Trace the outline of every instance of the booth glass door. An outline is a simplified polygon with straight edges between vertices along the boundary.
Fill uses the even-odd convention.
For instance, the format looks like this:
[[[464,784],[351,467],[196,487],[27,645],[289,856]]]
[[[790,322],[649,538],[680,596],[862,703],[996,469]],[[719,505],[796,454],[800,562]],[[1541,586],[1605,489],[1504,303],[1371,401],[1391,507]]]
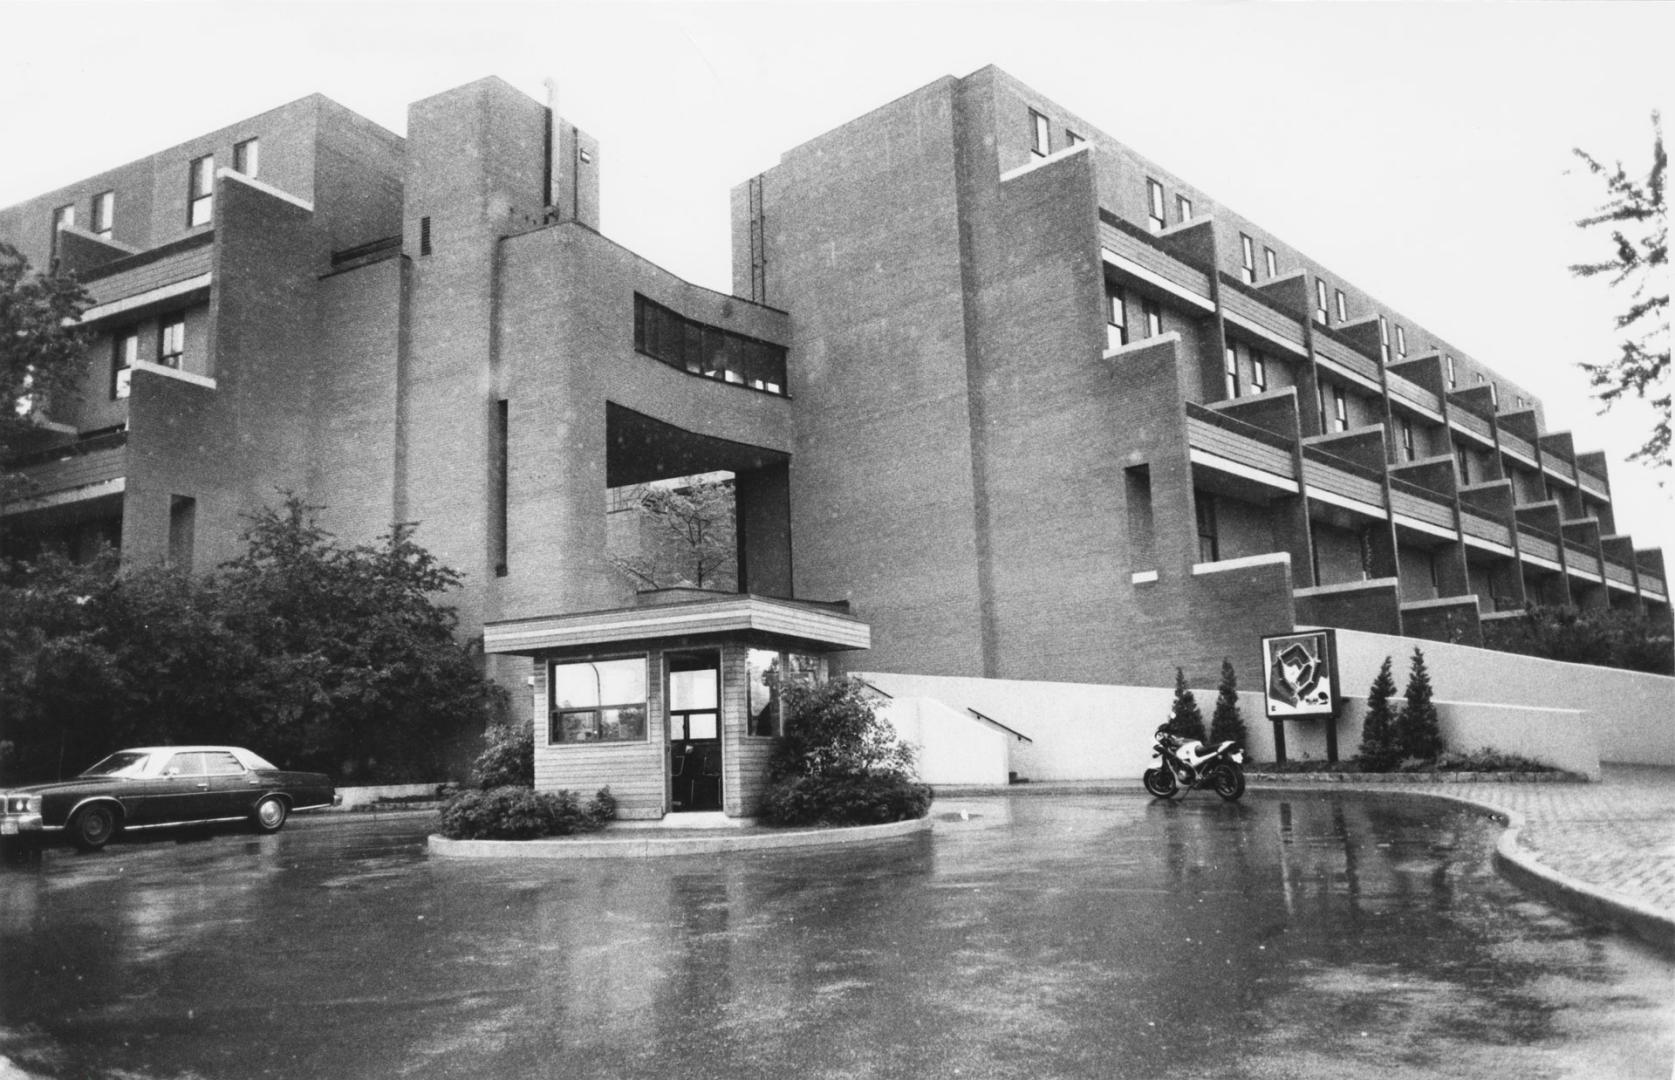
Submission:
[[[669,654],[668,721],[672,811],[719,811],[722,807],[722,748],[720,710],[720,658],[717,652]]]

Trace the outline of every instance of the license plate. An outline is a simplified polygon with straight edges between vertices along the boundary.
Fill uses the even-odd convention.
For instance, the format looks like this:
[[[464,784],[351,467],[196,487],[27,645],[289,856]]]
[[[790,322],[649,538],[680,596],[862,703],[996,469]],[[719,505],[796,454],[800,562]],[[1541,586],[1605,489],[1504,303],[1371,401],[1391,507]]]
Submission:
[[[6,820],[0,822],[0,835],[16,835],[18,832],[18,824],[14,821]]]

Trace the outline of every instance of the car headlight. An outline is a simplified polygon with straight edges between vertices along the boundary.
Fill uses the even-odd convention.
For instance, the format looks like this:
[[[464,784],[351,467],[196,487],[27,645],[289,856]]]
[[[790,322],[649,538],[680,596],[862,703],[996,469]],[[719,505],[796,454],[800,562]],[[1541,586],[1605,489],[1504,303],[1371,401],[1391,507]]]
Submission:
[[[32,795],[17,794],[4,796],[5,813],[14,814],[39,813],[41,808],[41,795]]]

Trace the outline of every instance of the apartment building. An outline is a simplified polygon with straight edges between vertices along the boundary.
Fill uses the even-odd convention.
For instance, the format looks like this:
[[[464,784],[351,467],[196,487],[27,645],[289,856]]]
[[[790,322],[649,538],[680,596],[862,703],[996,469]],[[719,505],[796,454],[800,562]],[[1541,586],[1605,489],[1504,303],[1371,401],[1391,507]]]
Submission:
[[[535,698],[541,783],[573,787],[611,781],[629,816],[696,808],[750,809],[777,720],[770,673],[838,666],[937,675],[1162,686],[1178,664],[1202,681],[1264,634],[1312,624],[1478,643],[1483,623],[1539,602],[1622,608],[1669,619],[1662,555],[1616,533],[1605,459],[1550,431],[1528,389],[995,68],[942,79],[801,146],[733,191],[733,293],[697,287],[599,233],[600,145],[544,105],[491,78],[413,104],[404,139],[318,95],[0,211],[0,238],[78,275],[93,295],[87,375],[79,401],[40,403],[36,441],[14,462],[36,486],[0,514],[8,551],[118,543],[125,558],[209,569],[238,551],[243,516],[289,489],[324,507],[321,524],[351,541],[373,540],[393,521],[419,521],[418,539],[467,578],[456,604],[498,678]],[[611,492],[706,473],[730,474],[736,506],[737,593],[637,592],[607,558]]]

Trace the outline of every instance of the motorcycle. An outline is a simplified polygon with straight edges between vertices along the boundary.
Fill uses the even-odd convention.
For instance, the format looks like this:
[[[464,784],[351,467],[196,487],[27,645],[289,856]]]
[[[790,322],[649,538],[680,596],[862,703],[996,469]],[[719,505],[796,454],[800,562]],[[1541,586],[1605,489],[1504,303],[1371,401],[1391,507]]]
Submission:
[[[1244,753],[1230,740],[1210,749],[1198,740],[1180,738],[1161,726],[1154,734],[1153,756],[1161,762],[1143,774],[1143,785],[1156,798],[1171,798],[1183,789],[1190,791],[1202,786],[1208,786],[1225,801],[1236,801],[1244,792],[1246,784],[1242,766]]]

